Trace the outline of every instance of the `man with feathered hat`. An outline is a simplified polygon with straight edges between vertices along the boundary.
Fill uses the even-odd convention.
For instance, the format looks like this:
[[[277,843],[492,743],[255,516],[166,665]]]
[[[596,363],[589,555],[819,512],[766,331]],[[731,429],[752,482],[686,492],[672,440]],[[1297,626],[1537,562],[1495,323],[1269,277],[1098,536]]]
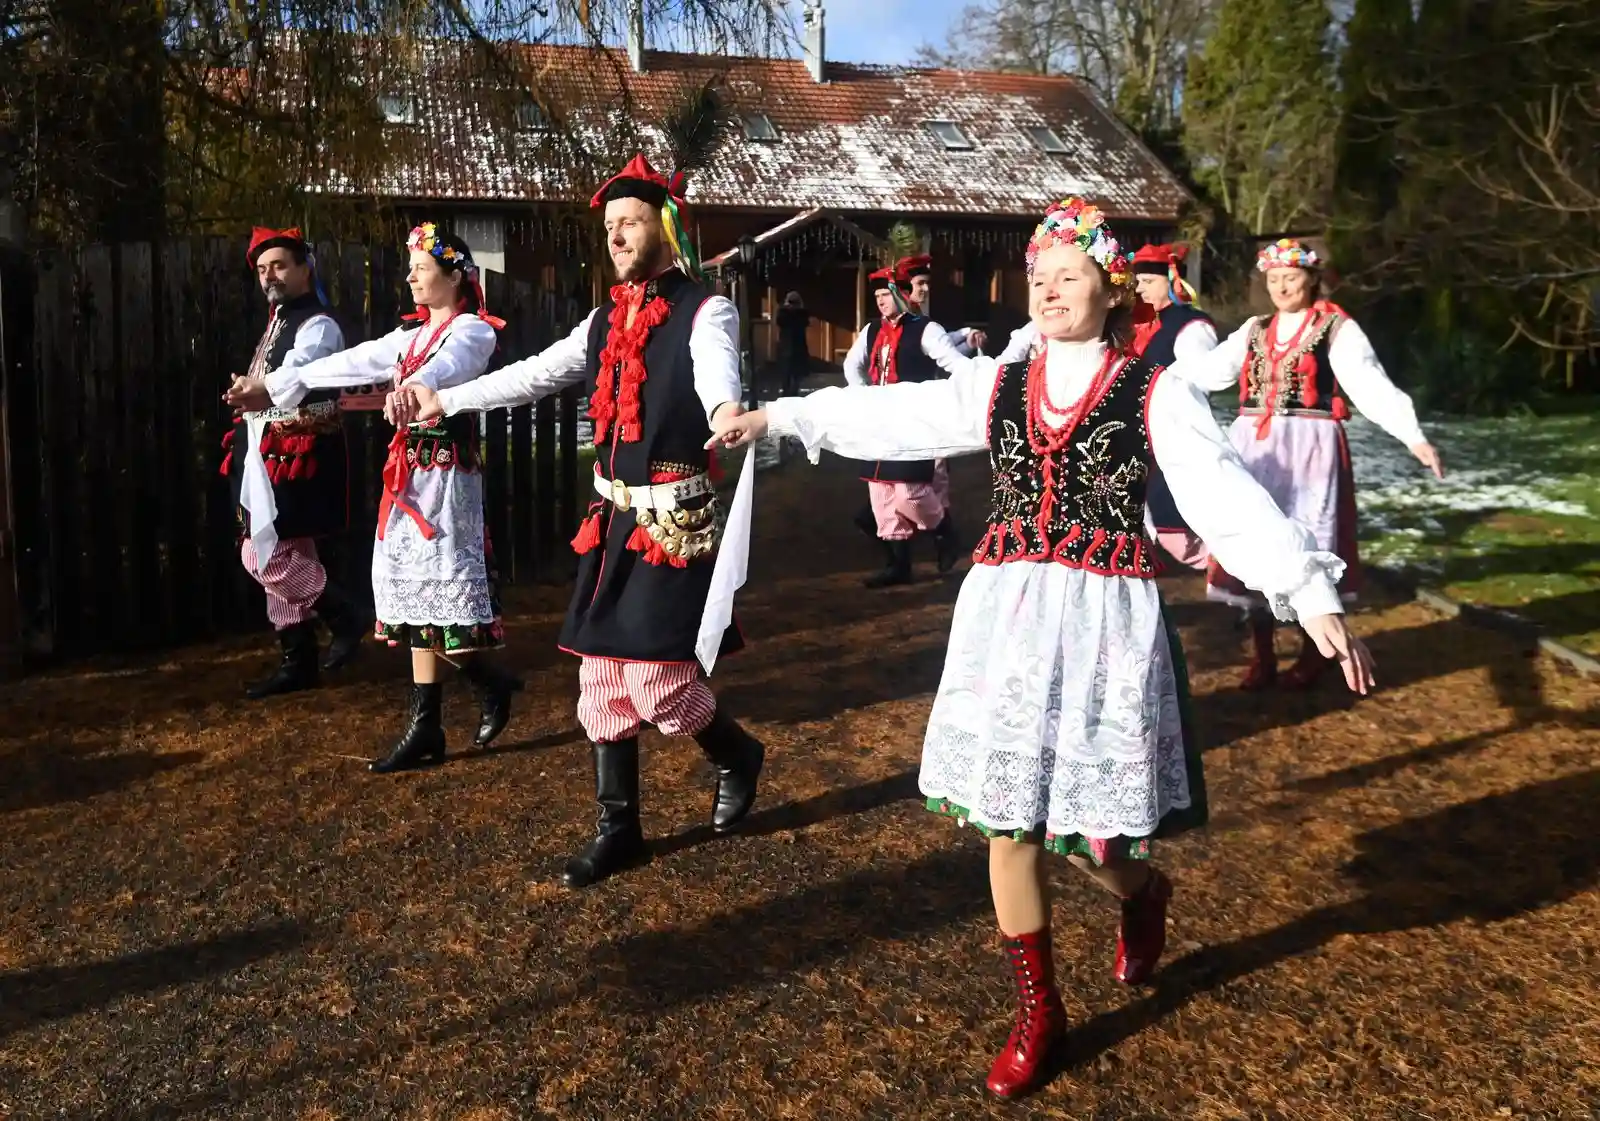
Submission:
[[[939,572],[949,572],[960,558],[959,540],[949,509],[947,482],[941,489],[938,460],[875,463],[865,464],[871,509],[857,515],[858,526],[873,530],[884,545],[886,568],[866,579],[867,587],[879,588],[912,582],[912,540],[918,532],[930,532],[936,544]],[[843,363],[846,382],[856,385],[882,385],[939,380],[963,369],[970,360],[957,353],[943,327],[912,309],[898,281],[895,265],[871,274],[869,281],[878,314],[856,337]]]
[[[258,699],[313,687],[319,683],[319,668],[339,669],[358,652],[366,621],[353,600],[333,583],[318,557],[316,538],[346,529],[348,507],[347,450],[336,390],[309,395],[295,407],[240,412],[224,441],[227,452],[221,473],[228,478],[243,538],[240,552],[245,569],[266,591],[268,617],[277,633],[282,652],[279,666],[268,678],[247,687],[247,697]],[[310,245],[298,229],[255,228],[246,255],[269,305],[269,320],[244,377],[258,380],[277,370],[298,367],[345,348],[341,329],[325,305]],[[331,643],[326,661],[318,663],[317,617],[331,630]]]
[[[595,193],[591,207],[603,210],[607,242],[618,280],[606,301],[566,338],[537,355],[466,385],[434,393],[419,386],[410,395],[419,418],[520,405],[577,384],[587,384],[597,457],[591,502],[574,546],[580,558],[575,591],[559,641],[562,649],[581,658],[578,718],[592,744],[599,818],[598,835],[567,863],[567,886],[586,887],[648,857],[640,822],[638,732],[649,723],[665,734],[693,736],[718,772],[711,822],[716,833],[732,832],[753,807],[765,749],[726,712],[710,689],[695,652],[711,583],[718,533],[717,504],[707,447],[712,416],[742,413],[738,314],[732,303],[705,286],[684,224],[683,175],[663,176],[640,154]],[[722,633],[722,654],[743,646],[736,625]]]

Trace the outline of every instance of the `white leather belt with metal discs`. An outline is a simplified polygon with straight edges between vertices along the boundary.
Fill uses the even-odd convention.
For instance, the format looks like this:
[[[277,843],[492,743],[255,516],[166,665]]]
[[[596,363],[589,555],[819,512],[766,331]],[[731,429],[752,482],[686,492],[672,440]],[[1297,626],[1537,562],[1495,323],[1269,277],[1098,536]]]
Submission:
[[[596,492],[609,500],[620,510],[650,511],[661,513],[676,510],[686,501],[714,493],[715,488],[708,474],[701,474],[678,482],[630,487],[619,480],[610,480],[595,472],[593,485]]]
[[[717,537],[715,488],[709,476],[703,473],[679,482],[636,487],[629,487],[617,480],[604,479],[597,471],[594,477],[594,486],[597,493],[610,500],[619,511],[634,511],[638,526],[669,556],[687,561],[714,553]],[[682,502],[703,496],[711,496],[709,501],[693,509],[683,509]]]
[[[297,407],[273,407],[257,412],[247,412],[243,414],[245,418],[262,420],[268,422],[279,422],[300,420],[330,415],[339,412],[338,401],[325,401]]]

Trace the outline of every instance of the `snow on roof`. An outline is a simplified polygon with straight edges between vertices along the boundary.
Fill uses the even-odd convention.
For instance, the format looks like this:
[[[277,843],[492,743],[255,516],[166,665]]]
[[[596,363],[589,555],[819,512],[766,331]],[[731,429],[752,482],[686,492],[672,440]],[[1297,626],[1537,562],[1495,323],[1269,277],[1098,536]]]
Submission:
[[[623,51],[578,46],[514,45],[509,53],[576,142],[592,151],[608,151],[620,117],[631,111],[647,156],[665,171],[672,161],[658,119],[692,87],[717,78],[734,112],[765,114],[776,128],[776,140],[752,140],[736,126],[706,167],[690,175],[687,201],[698,206],[795,212],[820,207],[839,213],[870,212],[985,217],[1035,217],[1062,197],[1079,193],[1100,205],[1110,217],[1171,223],[1191,198],[1176,177],[1079,81],[1074,78],[828,63],[826,83],[816,84],[801,61],[646,51],[644,72],[633,72]],[[585,203],[598,182],[557,155],[539,133],[499,119],[483,104],[481,80],[425,77],[451,45],[437,43],[392,90],[413,96],[415,124],[389,124],[407,133],[401,156],[370,180],[330,169],[320,189],[409,200]],[[929,121],[953,121],[971,142],[970,150],[950,150],[926,127]],[[1065,151],[1048,155],[1025,130],[1047,128],[1062,140]]]

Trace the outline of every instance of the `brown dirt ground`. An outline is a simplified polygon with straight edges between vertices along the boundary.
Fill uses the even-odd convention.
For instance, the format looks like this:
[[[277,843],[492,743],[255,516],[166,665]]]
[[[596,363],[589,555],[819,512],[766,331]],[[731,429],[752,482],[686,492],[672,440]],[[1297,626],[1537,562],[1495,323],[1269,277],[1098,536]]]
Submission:
[[[758,553],[742,612],[753,647],[718,670],[721,697],[770,743],[768,779],[747,836],[718,842],[705,835],[710,780],[691,742],[647,738],[647,828],[661,842],[653,865],[582,895],[558,887],[559,867],[591,822],[588,756],[572,718],[576,665],[553,652],[561,589],[513,590],[511,653],[531,687],[502,748],[399,779],[374,779],[360,765],[393,734],[403,694],[401,659],[378,649],[347,679],[318,693],[249,708],[236,688],[268,660],[264,637],[184,650],[163,661],[94,664],[6,685],[0,705],[0,1117],[237,1119],[820,1118],[1406,1118],[1593,1117],[1600,1094],[1600,852],[1593,835],[1600,794],[1600,689],[1519,652],[1508,640],[1400,603],[1374,603],[1358,616],[1387,688],[1359,704],[1330,684],[1310,695],[1247,696],[1234,690],[1243,644],[1230,613],[1203,605],[1192,576],[1165,585],[1190,652],[1214,823],[1159,850],[1177,885],[1169,958],[1152,988],[1128,993],[1109,979],[1116,908],[1064,865],[1055,870],[1059,977],[1075,1020],[1072,1064],[1031,1103],[988,1105],[978,1086],[1011,1016],[977,839],[923,812],[914,787],[923,723],[938,674],[956,580],[873,594],[857,582],[875,558],[847,522],[863,495],[847,469],[793,464],[761,480]],[[982,508],[982,464],[959,464],[958,499],[970,518]],[[446,702],[455,742],[464,743],[472,706],[459,689]]]

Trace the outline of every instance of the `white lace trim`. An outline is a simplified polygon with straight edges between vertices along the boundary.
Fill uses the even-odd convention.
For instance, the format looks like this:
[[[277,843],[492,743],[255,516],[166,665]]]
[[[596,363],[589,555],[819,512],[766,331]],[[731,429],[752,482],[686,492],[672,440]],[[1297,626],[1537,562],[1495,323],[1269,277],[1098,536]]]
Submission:
[[[1324,580],[1327,586],[1336,588],[1345,571],[1345,562],[1336,555],[1326,552],[1313,552],[1305,555],[1295,582],[1286,588],[1272,592],[1267,600],[1275,618],[1283,622],[1292,623],[1298,621],[1298,613],[1291,602],[1299,593]]]

